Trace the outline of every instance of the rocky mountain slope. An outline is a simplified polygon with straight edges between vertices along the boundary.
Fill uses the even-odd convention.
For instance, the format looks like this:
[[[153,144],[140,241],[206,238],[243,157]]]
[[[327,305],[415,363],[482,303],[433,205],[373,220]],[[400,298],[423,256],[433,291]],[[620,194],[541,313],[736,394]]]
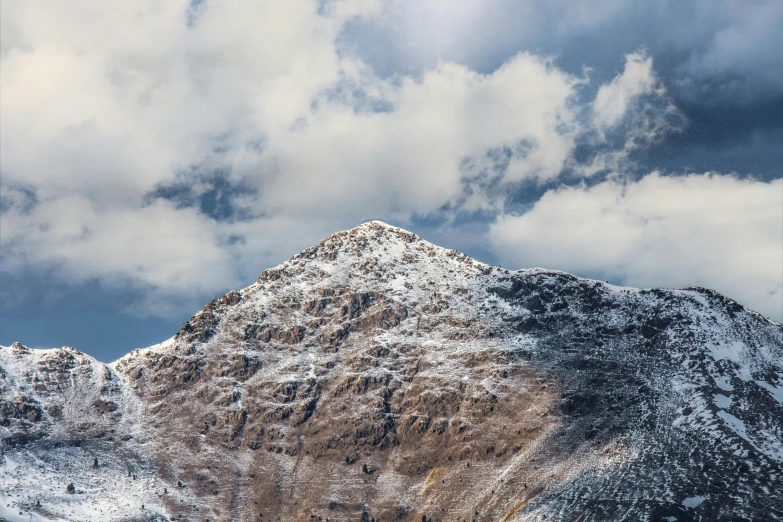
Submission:
[[[255,284],[212,301],[167,342],[134,352],[107,366],[73,349],[32,350],[18,344],[0,349],[0,517],[9,520],[204,520],[629,521],[783,520],[783,327],[710,290],[637,290],[541,269],[507,271],[437,247],[408,232],[376,221],[336,234],[261,275]]]

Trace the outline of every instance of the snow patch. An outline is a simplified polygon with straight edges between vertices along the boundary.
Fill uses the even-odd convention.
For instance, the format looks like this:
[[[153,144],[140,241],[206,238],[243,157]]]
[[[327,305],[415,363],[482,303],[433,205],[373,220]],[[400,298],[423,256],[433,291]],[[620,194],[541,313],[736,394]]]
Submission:
[[[742,353],[746,348],[743,342],[737,341],[726,342],[724,341],[719,341],[715,343],[708,343],[706,346],[715,360],[729,360],[738,364],[742,364]]]
[[[717,394],[714,398],[714,401],[717,406],[722,409],[725,409],[730,407],[732,403],[732,398],[721,394]]]
[[[722,390],[730,392],[734,390],[734,387],[730,383],[730,378],[722,376],[720,377],[716,377],[715,380],[716,385]]]
[[[751,439],[748,436],[746,427],[744,422],[740,419],[726,412],[727,411],[720,410],[717,414],[727,425],[732,431],[747,441],[752,443]]]
[[[775,400],[782,404],[783,404],[783,386],[774,386],[764,381],[756,380],[756,384],[765,389],[770,393]]]
[[[705,497],[701,496],[690,497],[685,499],[681,504],[687,508],[695,508],[699,506],[699,505],[705,501]]]

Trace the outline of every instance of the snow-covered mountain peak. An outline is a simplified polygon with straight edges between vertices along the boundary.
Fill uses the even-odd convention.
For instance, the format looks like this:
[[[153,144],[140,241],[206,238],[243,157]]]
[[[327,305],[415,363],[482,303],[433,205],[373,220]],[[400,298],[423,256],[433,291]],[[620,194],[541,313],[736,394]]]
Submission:
[[[449,259],[459,261],[463,265],[482,268],[486,266],[456,251],[442,248],[424,240],[415,234],[400,228],[392,226],[380,221],[370,221],[351,229],[332,234],[314,246],[299,253],[277,267],[264,271],[259,280],[264,281],[283,273],[288,274],[301,273],[303,267],[313,267],[322,269],[331,274],[354,270],[358,267],[392,267],[400,264],[405,265],[442,264],[449,264]]]
[[[29,520],[145,520],[178,517],[182,520],[502,520],[506,521],[727,520],[783,518],[783,335],[783,328],[706,289],[646,290],[622,288],[542,268],[510,272],[436,246],[407,231],[378,221],[334,234],[261,275],[254,284],[211,301],[166,342],[128,354],[109,367],[71,349],[40,351],[18,346],[0,349],[0,430],[4,460],[0,457],[0,502],[15,512],[0,511],[1,519],[23,512]],[[40,490],[41,505],[27,492]],[[110,512],[107,499],[122,506]]]

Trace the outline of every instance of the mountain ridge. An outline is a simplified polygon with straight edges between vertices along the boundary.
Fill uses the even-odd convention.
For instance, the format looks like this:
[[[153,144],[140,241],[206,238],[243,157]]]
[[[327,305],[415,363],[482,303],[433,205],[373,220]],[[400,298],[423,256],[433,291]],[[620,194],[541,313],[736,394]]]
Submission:
[[[621,285],[615,285],[602,280],[578,276],[566,271],[541,267],[536,267],[515,269],[507,269],[498,265],[491,265],[472,258],[457,250],[444,248],[427,241],[414,233],[381,220],[369,220],[353,228],[334,233],[328,236],[317,245],[303,250],[275,266],[262,271],[262,275],[252,284],[240,290],[232,290],[213,301],[223,298],[235,292],[242,292],[252,288],[264,278],[264,273],[276,272],[283,270],[293,262],[304,258],[324,243],[332,238],[373,227],[378,227],[410,238],[414,241],[420,241],[443,252],[450,252],[470,259],[476,264],[483,267],[515,274],[544,273],[561,274],[574,277],[586,281],[602,284],[616,291],[622,290],[633,291],[689,291],[709,294],[735,303],[747,311],[774,325],[783,326],[782,324],[760,313],[745,307],[738,302],[726,295],[706,287],[696,286],[690,286],[682,288],[656,287],[652,288],[645,288]],[[133,352],[140,350],[146,350],[164,346],[176,339],[176,335],[150,346],[134,348],[114,361],[105,362],[105,364],[113,365]],[[28,348],[34,350],[44,350],[73,349],[79,351],[77,348],[65,345],[51,348]],[[0,345],[0,348],[9,348],[10,345],[4,347]],[[23,344],[18,341],[11,344]]]
[[[3,454],[0,490],[4,506],[16,505],[28,520],[106,520],[164,519],[257,520],[425,520],[772,520],[783,515],[783,471],[783,327],[711,290],[628,289],[545,269],[509,271],[436,246],[407,231],[376,221],[330,236],[260,275],[254,284],[211,301],[166,342],[133,351],[107,366],[71,348],[37,352],[17,344],[0,350],[0,431]],[[71,474],[77,493],[67,494],[62,470]],[[32,486],[41,492],[38,499],[20,497]],[[35,471],[33,479],[19,474],[23,466]]]

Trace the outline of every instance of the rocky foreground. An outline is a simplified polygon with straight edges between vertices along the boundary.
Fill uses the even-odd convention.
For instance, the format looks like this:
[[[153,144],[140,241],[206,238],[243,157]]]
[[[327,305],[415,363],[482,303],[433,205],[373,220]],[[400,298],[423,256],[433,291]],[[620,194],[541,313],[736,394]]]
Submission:
[[[336,234],[261,275],[255,284],[212,301],[169,340],[105,365],[73,349],[31,350],[18,343],[0,350],[0,520],[389,521],[763,521],[783,518],[783,327],[710,290],[637,290],[542,269],[511,271],[479,263],[458,252],[444,250],[398,228],[373,222]]]

